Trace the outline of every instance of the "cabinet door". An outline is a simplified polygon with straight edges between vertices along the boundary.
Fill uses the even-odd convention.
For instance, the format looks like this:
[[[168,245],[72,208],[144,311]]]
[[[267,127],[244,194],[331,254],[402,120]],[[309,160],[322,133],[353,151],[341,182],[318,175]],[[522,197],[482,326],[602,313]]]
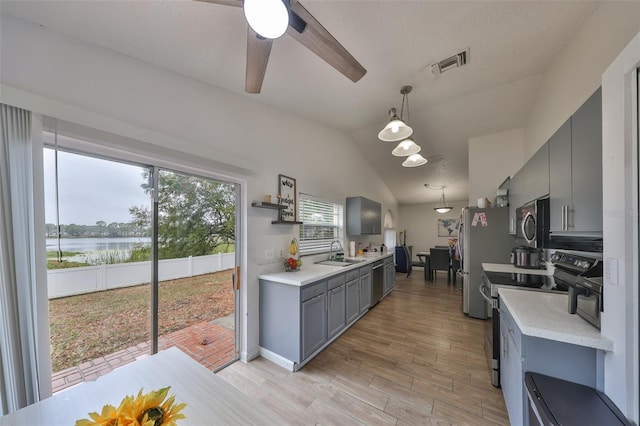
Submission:
[[[524,389],[523,380],[522,363],[520,355],[514,342],[514,334],[510,332],[506,315],[501,314],[500,339],[501,339],[500,346],[501,351],[500,360],[500,380],[504,398],[511,424],[523,424],[523,395]]]
[[[345,284],[333,289],[328,292],[328,339],[330,339],[345,328],[346,324],[346,295]]]
[[[323,345],[327,340],[327,313],[326,306],[327,294],[324,293],[302,303],[302,316],[301,320],[302,326],[302,356],[303,360],[307,358]]]
[[[364,198],[362,200],[362,234],[381,234],[381,207],[380,203]]]
[[[353,280],[346,283],[346,308],[347,324],[351,323],[357,318],[360,311],[360,290],[360,282],[359,277]]]
[[[527,171],[526,176],[526,182],[527,190],[525,203],[546,196],[549,192],[549,144],[545,143],[527,162],[525,165]]]
[[[371,277],[371,273],[366,273],[368,274],[360,276],[360,289],[359,308],[359,312],[362,313],[366,311],[371,305],[371,296],[372,288]]]
[[[525,201],[522,193],[523,189],[523,175],[520,170],[510,180],[508,196],[509,200],[509,220],[508,233],[515,235],[516,233],[516,209],[524,204]]]
[[[566,211],[571,209],[572,199],[572,190],[571,183],[572,177],[571,136],[572,128],[571,123],[571,119],[568,119],[549,140],[549,157],[550,161],[549,166],[550,188],[550,232],[568,232]]]
[[[572,210],[569,216],[569,231],[590,232],[602,233],[603,229],[602,218],[602,108],[601,89],[598,89],[576,112],[571,118],[572,160]]]

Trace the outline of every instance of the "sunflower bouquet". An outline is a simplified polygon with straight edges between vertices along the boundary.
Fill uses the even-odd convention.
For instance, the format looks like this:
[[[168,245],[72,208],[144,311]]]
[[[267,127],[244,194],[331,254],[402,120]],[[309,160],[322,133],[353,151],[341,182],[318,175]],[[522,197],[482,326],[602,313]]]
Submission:
[[[102,407],[102,413],[92,412],[88,414],[91,420],[87,419],[77,420],[74,426],[176,426],[176,421],[185,418],[184,414],[179,412],[187,405],[185,403],[175,404],[175,395],[166,399],[170,387],[166,387],[156,391],[152,391],[144,395],[141,389],[136,397],[130,396],[126,396],[117,408],[108,404]]]

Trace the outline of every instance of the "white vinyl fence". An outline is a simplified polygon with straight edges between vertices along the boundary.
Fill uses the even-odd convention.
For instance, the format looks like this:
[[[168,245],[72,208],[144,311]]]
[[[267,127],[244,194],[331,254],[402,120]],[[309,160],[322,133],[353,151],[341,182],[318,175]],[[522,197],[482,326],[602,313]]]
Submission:
[[[151,261],[113,264],[53,270],[48,270],[48,295],[49,299],[143,284],[151,282]],[[162,260],[158,262],[159,281],[188,277],[230,269],[235,266],[235,253],[222,253],[214,255]]]

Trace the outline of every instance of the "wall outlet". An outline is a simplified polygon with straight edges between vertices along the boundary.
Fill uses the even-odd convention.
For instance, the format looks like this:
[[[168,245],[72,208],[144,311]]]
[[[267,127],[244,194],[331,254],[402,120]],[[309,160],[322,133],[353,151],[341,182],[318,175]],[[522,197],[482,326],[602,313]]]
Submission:
[[[265,260],[273,260],[274,258],[274,250],[271,248],[265,250]]]
[[[284,251],[285,250],[281,249],[279,251],[279,256],[280,258],[284,258]]]

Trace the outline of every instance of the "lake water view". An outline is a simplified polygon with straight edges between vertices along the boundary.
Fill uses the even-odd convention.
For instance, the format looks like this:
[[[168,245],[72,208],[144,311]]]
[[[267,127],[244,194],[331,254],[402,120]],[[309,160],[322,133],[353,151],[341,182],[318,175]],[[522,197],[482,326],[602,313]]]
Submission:
[[[80,252],[84,254],[62,258],[71,261],[86,262],[92,259],[99,258],[99,252],[119,252],[122,256],[126,256],[135,247],[141,245],[150,246],[151,242],[151,238],[147,237],[118,237],[114,238],[60,238],[60,247],[62,251]],[[46,252],[55,252],[58,248],[58,238],[46,238]]]

